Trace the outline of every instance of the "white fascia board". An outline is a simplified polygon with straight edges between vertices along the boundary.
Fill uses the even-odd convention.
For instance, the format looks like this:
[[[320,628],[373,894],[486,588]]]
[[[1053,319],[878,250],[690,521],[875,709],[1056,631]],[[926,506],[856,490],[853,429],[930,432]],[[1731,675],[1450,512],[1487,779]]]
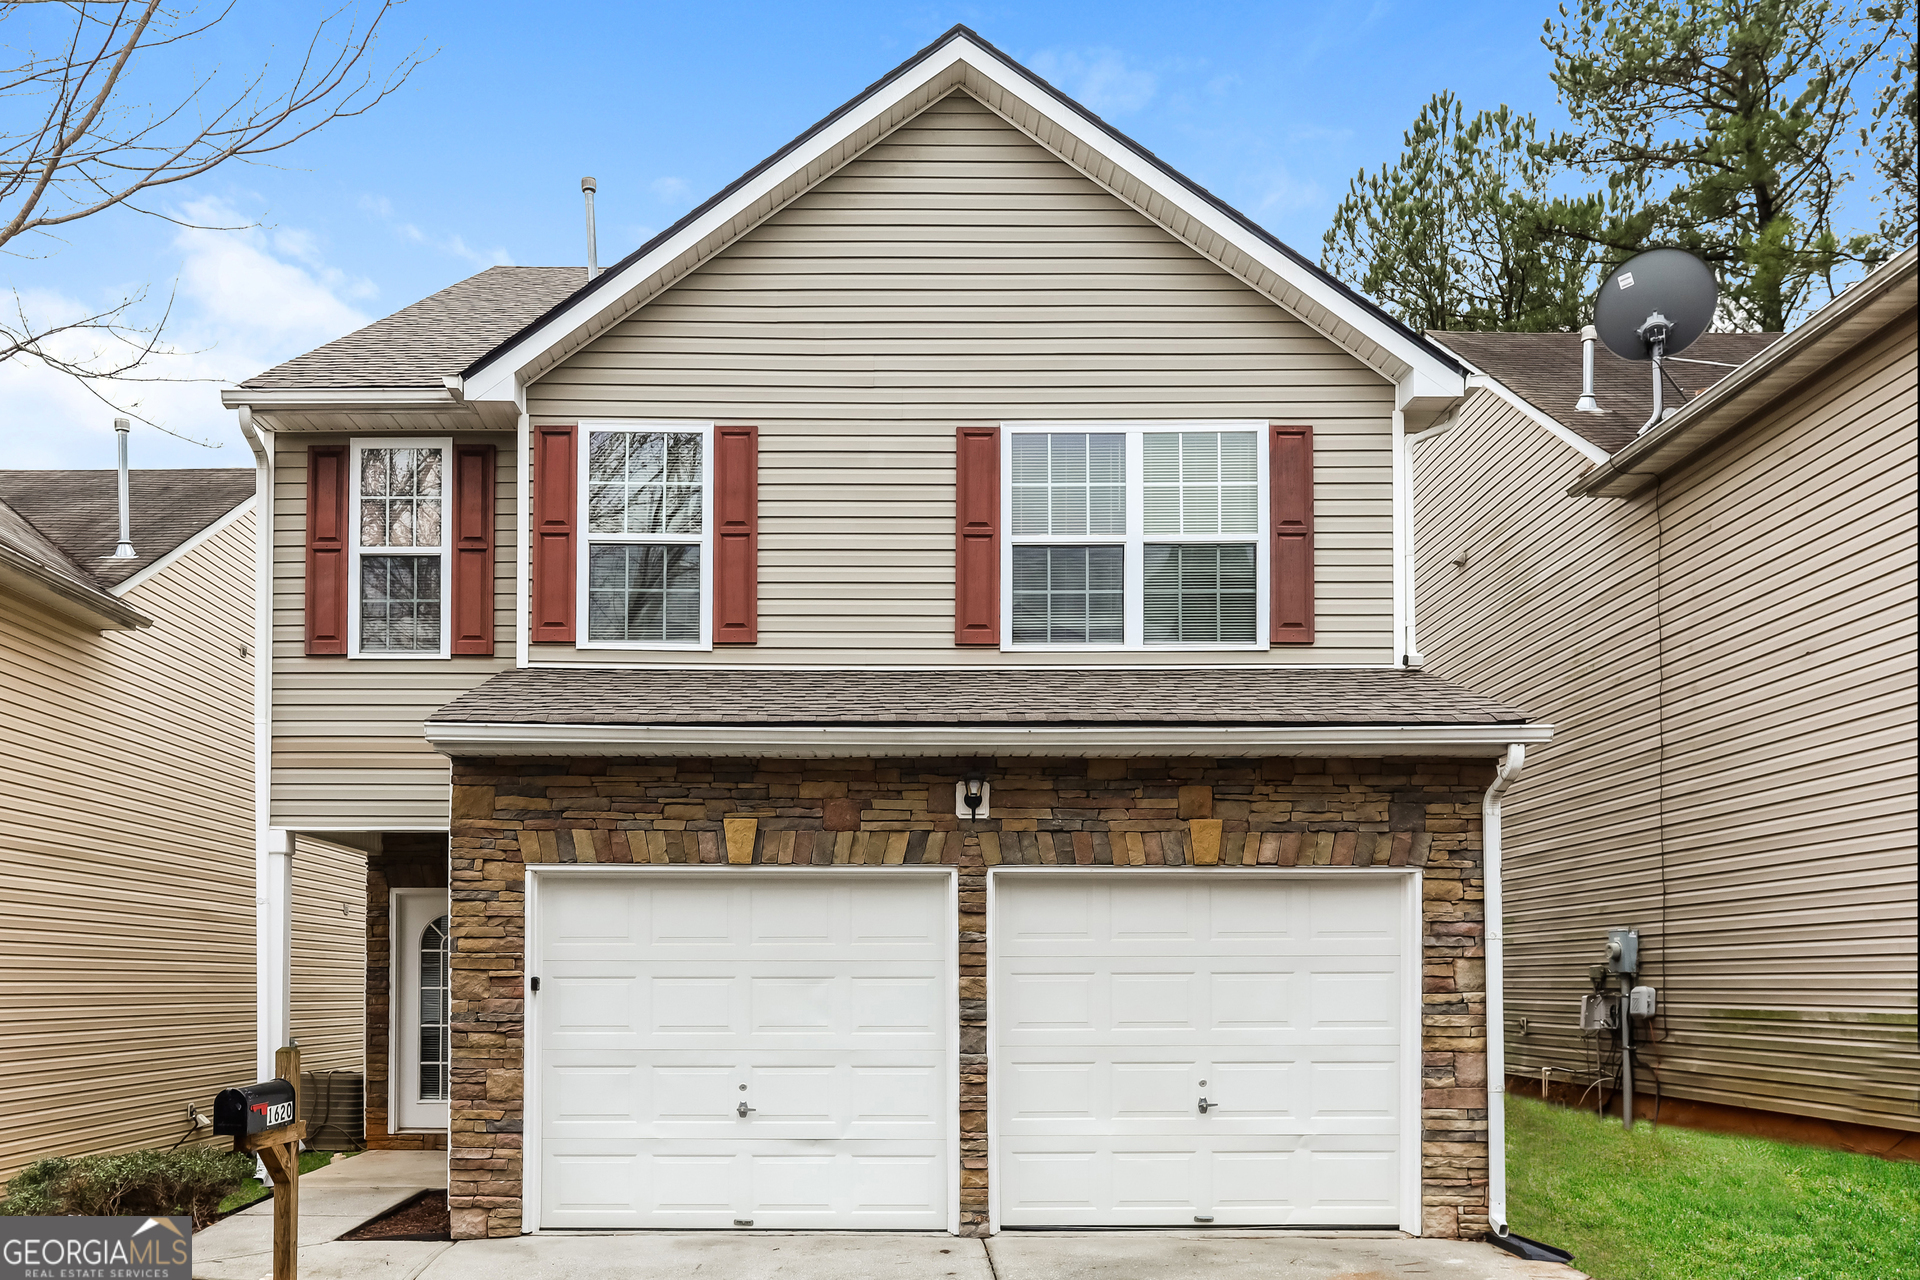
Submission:
[[[257,496],[249,496],[243,502],[175,548],[109,590],[115,597],[120,597],[142,585],[216,536],[253,510],[257,503]]]
[[[1408,372],[1395,378],[1403,404],[1426,397],[1456,398],[1464,392],[1461,375],[1416,335],[1384,321],[1324,277],[1298,263],[1084,115],[1061,107],[1056,98],[1023,70],[965,36],[957,36],[885,84],[853,110],[830,123],[642,259],[618,271],[614,279],[489,360],[463,381],[468,400],[510,400],[520,372],[544,353],[588,325],[655,274],[902,101],[942,78],[959,87],[962,78],[953,73],[963,64],[1008,89],[1049,120],[1274,273],[1327,312],[1364,334],[1408,365]]]
[[[445,386],[438,388],[327,388],[256,390],[241,388],[223,388],[220,393],[223,407],[236,409],[244,406],[257,410],[297,408],[381,408],[440,407],[459,404],[460,396],[455,388]]]
[[[803,758],[853,758],[964,755],[1059,757],[1253,757],[1291,755],[1383,756],[1424,755],[1499,757],[1514,743],[1546,743],[1554,727],[1542,724],[1332,726],[859,726],[837,725],[728,726],[629,726],[428,722],[424,727],[428,743],[448,756],[609,754]]]
[[[1607,462],[1610,456],[1605,450],[1582,437],[1528,402],[1491,376],[1476,372],[1467,379],[1468,390],[1486,390],[1513,407],[1535,424],[1597,465]]]

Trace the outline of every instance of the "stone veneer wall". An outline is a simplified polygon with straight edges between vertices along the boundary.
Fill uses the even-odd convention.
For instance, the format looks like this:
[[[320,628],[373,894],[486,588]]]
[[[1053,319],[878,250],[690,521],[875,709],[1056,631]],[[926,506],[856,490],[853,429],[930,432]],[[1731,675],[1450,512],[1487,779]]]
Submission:
[[[1265,761],[1149,760],[1000,760],[991,765],[992,818],[968,823],[953,814],[953,783],[969,770],[966,761],[619,760],[455,760],[451,849],[453,1008],[450,1208],[456,1238],[510,1235],[520,1231],[523,1073],[524,868],[527,863],[865,865],[944,863],[958,867],[960,908],[961,1199],[963,1231],[979,1235],[987,1228],[985,878],[993,865],[1204,866],[1418,866],[1424,870],[1422,1163],[1424,1230],[1433,1236],[1469,1236],[1486,1230],[1487,1110],[1480,808],[1492,762],[1278,758]]]
[[[391,962],[390,890],[394,888],[436,888],[448,884],[447,838],[438,834],[392,833],[383,836],[381,853],[370,855],[367,862],[367,944],[365,1086],[365,1141],[367,1149],[398,1150],[447,1150],[447,1136],[440,1133],[389,1133],[389,1113]]]

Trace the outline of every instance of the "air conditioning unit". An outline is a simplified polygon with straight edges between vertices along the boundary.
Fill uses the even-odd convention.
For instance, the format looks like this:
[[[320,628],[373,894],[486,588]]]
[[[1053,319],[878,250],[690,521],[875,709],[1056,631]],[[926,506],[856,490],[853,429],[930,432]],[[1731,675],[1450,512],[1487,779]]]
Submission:
[[[363,1149],[365,1145],[365,1076],[359,1071],[320,1071],[301,1073],[301,1113],[307,1124],[307,1148],[316,1151],[350,1151]]]

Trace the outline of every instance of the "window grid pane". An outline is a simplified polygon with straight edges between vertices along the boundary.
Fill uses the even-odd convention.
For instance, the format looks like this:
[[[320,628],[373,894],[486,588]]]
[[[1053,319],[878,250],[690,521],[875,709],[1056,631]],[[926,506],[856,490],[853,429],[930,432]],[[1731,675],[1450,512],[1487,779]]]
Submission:
[[[441,916],[422,931],[419,949],[419,977],[420,997],[418,1035],[419,1053],[419,1101],[442,1101],[448,1099],[449,1049],[449,961],[448,916]]]
[[[634,641],[664,643],[697,643],[700,638],[701,598],[699,545],[592,545],[589,554],[589,640],[594,641]]]
[[[437,556],[397,555],[365,555],[360,559],[359,649],[367,653],[437,653],[441,646],[441,562]]]
[[[590,433],[588,471],[588,531],[605,534],[698,534],[704,531],[702,437],[697,433],[671,432],[595,431]]]
[[[1012,533],[1016,536],[1119,536],[1125,534],[1125,434],[1116,433],[1019,433],[1012,436]]]
[[[1144,639],[1147,644],[1252,643],[1256,636],[1256,550],[1253,545],[1149,544],[1144,547]]]
[[[1143,435],[1143,497],[1144,531],[1148,536],[1250,534],[1258,533],[1256,439],[1254,432],[1150,432]]]
[[[1073,547],[1013,547],[1013,641],[1028,644],[1119,644],[1123,642],[1123,580],[1124,548],[1117,546]]]
[[[443,493],[443,461],[441,448],[366,448],[360,453],[359,494],[359,542],[362,547],[437,547],[441,545]]]

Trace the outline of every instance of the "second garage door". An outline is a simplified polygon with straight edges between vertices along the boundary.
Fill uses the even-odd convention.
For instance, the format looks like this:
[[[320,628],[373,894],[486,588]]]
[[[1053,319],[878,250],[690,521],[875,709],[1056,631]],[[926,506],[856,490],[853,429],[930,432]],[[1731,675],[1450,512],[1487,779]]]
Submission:
[[[611,874],[541,874],[536,892],[541,993],[536,997],[541,1227],[948,1229],[951,1222],[953,932],[948,877],[932,874],[798,872],[704,875],[637,870]]]
[[[1409,880],[1402,876],[1325,878],[1210,873],[1010,873],[995,874],[992,932],[994,1175],[1002,1226],[1401,1225],[1405,1165],[1418,1151],[1402,1128],[1407,1112]]]

